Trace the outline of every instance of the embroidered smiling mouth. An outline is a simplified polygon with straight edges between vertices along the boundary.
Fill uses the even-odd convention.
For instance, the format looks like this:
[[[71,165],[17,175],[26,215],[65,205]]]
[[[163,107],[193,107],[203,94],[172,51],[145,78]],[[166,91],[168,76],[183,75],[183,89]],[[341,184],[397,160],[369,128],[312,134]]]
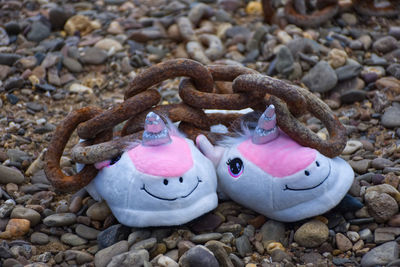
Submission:
[[[187,194],[186,195],[174,198],[165,198],[157,196],[148,191],[145,187],[145,184],[142,185],[144,186],[140,189],[143,190],[148,194],[153,197],[161,200],[170,201],[174,201],[181,198],[185,198],[192,194],[197,188],[200,182],[202,182],[202,181],[198,176],[197,179],[197,183],[193,189]]]
[[[284,191],[288,190],[295,191],[302,191],[311,190],[316,188],[320,186],[329,178],[331,170],[331,166],[329,162],[329,170],[328,174],[321,182],[314,186],[305,188],[293,188],[289,187],[286,183],[284,190],[283,188]]]

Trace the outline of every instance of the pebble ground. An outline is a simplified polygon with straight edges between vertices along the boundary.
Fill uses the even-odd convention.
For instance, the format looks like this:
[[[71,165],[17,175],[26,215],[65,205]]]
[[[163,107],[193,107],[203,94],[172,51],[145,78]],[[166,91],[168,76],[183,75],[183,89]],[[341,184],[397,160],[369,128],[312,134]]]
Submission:
[[[399,252],[400,220],[399,206],[400,144],[398,140],[400,135],[400,18],[364,17],[350,9],[341,11],[337,16],[320,27],[307,29],[291,25],[269,25],[263,22],[260,3],[235,0],[117,0],[79,1],[33,0],[15,1],[0,1],[0,266],[224,266],[228,267],[283,266],[400,266]],[[147,67],[165,60],[179,57],[193,58],[203,63],[241,64],[265,74],[280,78],[308,88],[327,103],[345,126],[349,140],[342,156],[354,169],[356,176],[349,193],[352,197],[333,210],[320,216],[293,223],[276,222],[232,202],[221,202],[217,209],[186,225],[173,227],[135,229],[118,224],[105,203],[97,203],[83,190],[69,194],[56,193],[43,172],[43,155],[56,126],[71,110],[92,105],[105,109],[123,101],[123,91],[133,78]],[[180,102],[177,92],[178,78],[161,83],[157,88],[162,94],[164,103]],[[301,120],[322,138],[327,138],[327,130],[319,120],[305,115]],[[64,172],[70,174],[75,172],[74,164],[69,157],[68,151],[78,138],[74,134],[61,161]],[[194,30],[188,32],[181,26],[190,20]],[[284,1],[278,0],[276,6],[280,13]],[[196,40],[188,46],[189,40]]]

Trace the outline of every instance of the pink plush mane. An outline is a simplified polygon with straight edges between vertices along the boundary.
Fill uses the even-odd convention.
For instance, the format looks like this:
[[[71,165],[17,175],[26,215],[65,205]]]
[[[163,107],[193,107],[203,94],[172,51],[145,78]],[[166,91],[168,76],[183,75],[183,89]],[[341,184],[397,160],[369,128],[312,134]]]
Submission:
[[[301,170],[303,170],[315,160],[316,156],[316,151],[310,148],[301,146],[281,131],[278,138],[268,143],[259,145],[253,143],[251,139],[246,140],[239,145],[238,149],[243,156],[257,166],[267,173],[275,177],[279,177],[280,178],[291,175]]]
[[[137,170],[146,174],[162,177],[179,177],[192,168],[193,162],[190,148],[185,139],[175,136],[171,136],[172,142],[168,144],[156,146],[147,146],[139,145],[129,151],[128,154]]]

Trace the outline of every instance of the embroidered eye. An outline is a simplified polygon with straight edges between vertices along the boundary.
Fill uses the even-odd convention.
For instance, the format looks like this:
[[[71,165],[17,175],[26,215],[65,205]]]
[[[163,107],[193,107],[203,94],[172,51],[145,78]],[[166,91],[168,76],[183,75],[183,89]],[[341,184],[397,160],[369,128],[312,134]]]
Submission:
[[[317,160],[316,162],[316,166],[319,167],[320,165],[320,164]]]
[[[243,161],[239,158],[238,158],[231,159],[230,158],[226,164],[228,165],[228,170],[231,176],[235,178],[238,178],[243,172]]]
[[[119,161],[119,160],[121,157],[121,155],[119,155],[111,159],[110,165],[112,165]]]

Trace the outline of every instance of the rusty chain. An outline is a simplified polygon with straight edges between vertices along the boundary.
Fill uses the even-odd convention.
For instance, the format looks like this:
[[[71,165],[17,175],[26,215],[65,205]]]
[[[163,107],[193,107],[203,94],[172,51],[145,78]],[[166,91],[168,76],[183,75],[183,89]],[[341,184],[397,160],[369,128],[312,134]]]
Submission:
[[[71,112],[58,126],[50,143],[46,156],[47,163],[45,169],[47,175],[57,189],[62,191],[75,190],[86,185],[96,176],[97,171],[92,164],[100,161],[107,160],[119,155],[136,140],[140,139],[143,131],[143,124],[146,114],[151,111],[168,118],[173,122],[180,122],[179,127],[188,137],[194,140],[198,134],[204,134],[214,143],[222,137],[229,135],[234,136],[247,114],[233,113],[205,113],[204,109],[231,110],[239,110],[245,108],[251,108],[257,111],[263,111],[266,105],[271,103],[275,104],[278,124],[289,136],[302,145],[317,149],[323,154],[330,157],[338,156],[345,146],[346,140],[345,130],[326,104],[307,90],[280,80],[269,77],[247,68],[238,66],[213,65],[205,66],[195,61],[188,59],[177,59],[168,61],[153,66],[136,76],[125,93],[125,101],[106,111],[88,107]],[[79,138],[87,140],[74,146],[70,154],[75,162],[86,164],[85,169],[73,176],[67,176],[62,173],[59,162],[64,149],[71,135],[76,128]],[[184,102],[177,104],[158,105],[161,97],[157,90],[150,88],[164,80],[182,76],[190,78],[183,78],[179,86],[179,94]],[[330,140],[322,140],[294,117],[309,112],[324,123],[330,135]],[[224,124],[230,132],[224,134],[211,132],[210,127],[217,124]],[[120,132],[113,135],[113,129],[116,125],[126,122]],[[222,82],[224,86],[220,88]]]

